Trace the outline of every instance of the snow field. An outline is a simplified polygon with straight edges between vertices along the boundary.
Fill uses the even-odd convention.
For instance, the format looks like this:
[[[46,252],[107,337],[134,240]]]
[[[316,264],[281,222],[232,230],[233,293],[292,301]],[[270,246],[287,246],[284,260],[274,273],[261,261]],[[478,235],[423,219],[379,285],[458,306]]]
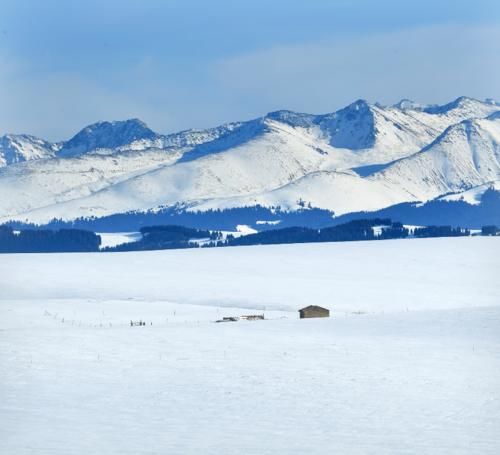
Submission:
[[[299,245],[109,254],[0,255],[0,365],[1,369],[0,434],[3,452],[10,454],[332,454],[497,454],[500,450],[500,316],[498,272],[500,243],[494,238],[465,238]],[[333,310],[331,319],[298,320],[297,309],[308,304],[322,304]],[[263,312],[269,320],[212,323],[220,317]],[[146,327],[130,327],[129,320],[146,320]]]
[[[120,253],[18,254],[0,256],[0,286],[2,299],[71,299],[122,300],[133,299],[187,304],[295,311],[304,306],[314,304],[326,306],[337,312],[367,311],[374,312],[480,307],[498,304],[497,272],[499,263],[497,252],[499,243],[497,238],[474,237],[464,238],[409,239],[381,241],[282,245]]]

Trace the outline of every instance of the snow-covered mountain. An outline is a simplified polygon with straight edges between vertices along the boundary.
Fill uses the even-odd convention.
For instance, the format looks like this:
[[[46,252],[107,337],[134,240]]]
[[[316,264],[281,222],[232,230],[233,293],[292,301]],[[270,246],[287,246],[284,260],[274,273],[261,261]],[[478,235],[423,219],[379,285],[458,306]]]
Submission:
[[[25,161],[54,157],[59,148],[56,144],[52,144],[48,142],[30,135],[16,135],[8,134],[0,137],[0,167]]]
[[[115,122],[100,122],[85,128],[67,142],[52,144],[27,136],[3,136],[0,143],[0,197],[0,214],[2,220],[15,219],[44,222],[54,218],[72,219],[83,216],[102,216],[134,210],[148,210],[182,203],[197,209],[237,207],[257,204],[295,209],[304,201],[316,207],[329,209],[340,214],[363,210],[375,210],[402,202],[424,201],[500,180],[500,105],[462,97],[443,106],[425,106],[406,100],[387,107],[359,100],[333,113],[316,115],[280,110],[247,122],[236,122],[205,130],[189,130],[169,135],[157,134],[137,119]]]
[[[499,180],[500,174],[500,117],[496,114],[483,119],[477,119],[465,120],[449,127],[437,138],[430,144],[414,155],[400,160],[392,164],[385,169],[368,178],[374,181],[383,182],[396,187],[404,188],[418,200],[426,200],[434,198],[446,193],[464,191],[488,182]]]
[[[64,157],[78,156],[97,149],[112,149],[132,143],[136,141],[147,140],[152,141],[160,136],[148,128],[146,124],[136,118],[124,121],[100,122],[88,126],[82,130],[71,139],[63,144],[58,155]]]

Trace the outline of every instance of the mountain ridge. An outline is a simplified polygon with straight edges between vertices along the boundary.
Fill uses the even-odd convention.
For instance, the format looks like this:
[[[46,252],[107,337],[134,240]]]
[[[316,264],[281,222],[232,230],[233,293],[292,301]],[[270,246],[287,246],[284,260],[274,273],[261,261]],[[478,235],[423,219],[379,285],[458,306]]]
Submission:
[[[358,100],[333,113],[315,115],[286,110],[274,111],[253,120],[229,123],[204,130],[187,130],[167,135],[158,134],[138,119],[113,122],[99,122],[85,127],[68,141],[54,144],[26,135],[25,143],[38,144],[37,152],[21,154],[17,160],[5,159],[7,147],[0,145],[0,152],[6,164],[0,168],[0,194],[12,193],[13,198],[0,200],[0,219],[27,219],[41,222],[60,217],[103,216],[133,210],[145,210],[182,203],[201,208],[228,207],[251,203],[282,206],[287,209],[295,210],[301,201],[342,214],[362,210],[376,210],[398,203],[430,200],[449,192],[463,191],[490,181],[499,180],[500,106],[492,101],[484,102],[461,96],[450,103],[436,107],[422,106],[407,99],[389,107]],[[0,139],[1,145],[6,141],[7,134]]]

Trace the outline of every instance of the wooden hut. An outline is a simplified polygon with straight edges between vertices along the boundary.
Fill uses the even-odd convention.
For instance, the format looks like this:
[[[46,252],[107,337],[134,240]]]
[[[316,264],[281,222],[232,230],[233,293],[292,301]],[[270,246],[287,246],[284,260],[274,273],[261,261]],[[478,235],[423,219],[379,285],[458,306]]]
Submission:
[[[330,313],[329,309],[314,305],[310,305],[299,310],[300,318],[308,318],[329,317]]]

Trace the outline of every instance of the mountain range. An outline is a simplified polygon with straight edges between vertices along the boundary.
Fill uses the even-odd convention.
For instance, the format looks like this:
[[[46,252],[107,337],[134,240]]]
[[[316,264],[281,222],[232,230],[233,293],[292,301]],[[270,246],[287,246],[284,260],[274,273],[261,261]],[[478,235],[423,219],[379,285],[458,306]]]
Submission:
[[[493,100],[480,101],[464,96],[444,105],[421,105],[406,99],[390,107],[359,100],[333,113],[315,115],[282,110],[249,121],[235,122],[204,130],[189,130],[167,135],[156,133],[138,119],[98,123],[85,127],[70,140],[54,143],[28,135],[8,134],[0,138],[0,222],[15,220],[42,224],[55,218],[66,220],[89,217],[101,217],[130,212],[153,212],[171,207],[182,207],[186,210],[226,209],[251,206],[278,207],[290,211],[311,207],[329,210],[336,216],[357,212],[382,210],[401,203],[424,203],[435,200],[460,200],[476,205],[486,189],[500,190],[500,105]]]

